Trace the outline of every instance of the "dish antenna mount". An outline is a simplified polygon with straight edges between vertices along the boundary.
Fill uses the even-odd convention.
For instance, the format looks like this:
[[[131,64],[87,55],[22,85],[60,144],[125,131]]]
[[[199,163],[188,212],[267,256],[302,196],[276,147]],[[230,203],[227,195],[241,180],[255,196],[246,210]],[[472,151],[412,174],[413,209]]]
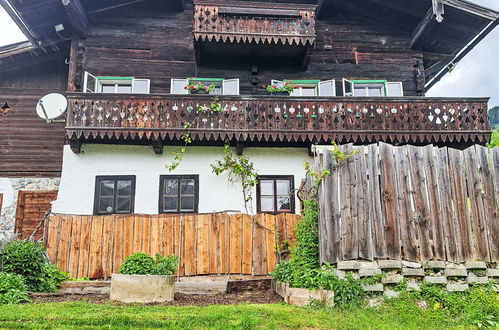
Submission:
[[[65,96],[61,94],[56,93],[52,93],[44,96],[38,101],[36,108],[37,115],[48,123],[57,122],[64,122],[64,119],[58,119],[67,111],[68,102]]]

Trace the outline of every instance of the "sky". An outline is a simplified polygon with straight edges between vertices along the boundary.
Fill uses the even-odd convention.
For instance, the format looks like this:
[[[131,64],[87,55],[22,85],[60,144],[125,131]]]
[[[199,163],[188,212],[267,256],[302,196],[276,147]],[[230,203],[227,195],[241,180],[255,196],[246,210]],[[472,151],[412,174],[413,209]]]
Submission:
[[[459,63],[453,71],[449,73],[429,91],[427,92],[427,96],[443,97],[491,97],[488,107],[499,106],[499,26],[494,31],[487,36],[484,40]],[[0,46],[22,41],[26,39],[16,25],[0,6],[0,21],[2,25],[0,32]],[[478,4],[499,11],[499,0],[472,0]]]

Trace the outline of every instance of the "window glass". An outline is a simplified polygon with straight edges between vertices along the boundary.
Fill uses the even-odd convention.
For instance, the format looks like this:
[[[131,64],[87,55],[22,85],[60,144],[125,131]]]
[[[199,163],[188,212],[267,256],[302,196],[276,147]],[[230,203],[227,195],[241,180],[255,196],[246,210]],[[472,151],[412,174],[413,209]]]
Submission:
[[[280,211],[290,212],[291,211],[290,200],[289,196],[277,196],[277,210]]]
[[[139,79],[133,81],[133,92],[139,94],[145,94],[149,93],[149,80]]]
[[[194,189],[195,181],[191,179],[182,179],[181,182],[181,194],[183,195],[190,194],[194,194]]]
[[[180,211],[184,212],[187,211],[194,211],[194,197],[181,197],[181,200]]]
[[[259,182],[258,187],[259,197],[257,201],[258,212],[269,212],[273,213],[280,212],[294,212],[293,176],[277,176],[275,177],[258,177]]]
[[[288,180],[276,180],[277,194],[278,195],[288,195],[290,191],[290,181]]]
[[[100,197],[99,200],[98,213],[101,214],[110,214],[114,212],[114,208],[113,206],[114,202],[114,198],[112,197]]]
[[[273,180],[260,180],[260,190],[262,195],[273,195],[274,191],[273,193],[274,186],[273,188]]]
[[[165,182],[164,186],[164,191],[165,195],[177,195],[178,191],[178,180],[176,179],[167,179],[163,181]]]
[[[114,181],[106,180],[100,182],[100,196],[113,196],[114,194]]]
[[[316,96],[316,88],[314,87],[302,87],[302,96]]]
[[[120,85],[118,84],[117,88],[117,92],[120,93],[127,94],[132,93],[132,86],[130,85]]]
[[[371,96],[382,96],[382,92],[381,87],[368,87],[368,95]]]
[[[273,212],[275,211],[274,206],[274,196],[261,196],[261,211],[264,212]]]
[[[178,175],[180,176],[171,175],[166,176],[161,176],[160,183],[160,198],[159,213],[188,213],[197,212],[198,196],[198,176]]]
[[[368,96],[367,93],[366,88],[361,86],[355,86],[354,89],[354,95],[357,96]]]
[[[163,210],[166,212],[176,212],[177,210],[177,197],[165,197],[164,202],[164,206]]]
[[[94,214],[108,214],[119,213],[124,214],[133,213],[134,202],[135,176],[105,176],[107,177],[98,176],[96,179],[96,186],[94,208]]]
[[[131,201],[129,197],[119,197],[117,198],[116,213],[130,213],[131,205]]]
[[[102,93],[115,93],[115,86],[114,84],[112,85],[102,85]]]

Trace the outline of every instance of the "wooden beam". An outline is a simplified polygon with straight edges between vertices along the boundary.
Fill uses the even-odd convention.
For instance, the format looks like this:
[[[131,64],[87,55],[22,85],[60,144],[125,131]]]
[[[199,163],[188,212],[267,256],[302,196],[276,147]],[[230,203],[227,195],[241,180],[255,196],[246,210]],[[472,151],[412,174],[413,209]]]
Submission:
[[[242,155],[244,151],[244,142],[242,141],[237,141],[236,144],[236,154],[238,155]]]
[[[35,46],[40,46],[42,42],[38,40],[34,34],[28,27],[24,22],[20,16],[12,6],[5,0],[0,0],[0,4],[11,18],[16,24],[30,42]]]
[[[65,8],[70,22],[73,27],[74,31],[81,37],[85,37],[87,33],[89,23],[86,10],[80,0],[61,0],[63,5]]]
[[[82,145],[81,141],[80,141],[76,139],[71,139],[70,141],[69,139],[70,149],[75,153],[81,153],[81,149]]]
[[[418,42],[420,38],[427,29],[434,21],[434,16],[435,16],[433,8],[430,8],[427,12],[423,18],[413,31],[410,44],[410,48],[414,48],[412,47]]]
[[[159,139],[157,140],[152,141],[152,146],[155,153],[156,154],[163,154],[163,141]]]
[[[71,42],[70,57],[68,72],[68,81],[67,90],[69,91],[73,91],[73,92],[77,91],[76,84],[76,80],[78,65],[77,66],[78,58],[78,54],[79,42],[80,38],[78,36],[74,36]]]

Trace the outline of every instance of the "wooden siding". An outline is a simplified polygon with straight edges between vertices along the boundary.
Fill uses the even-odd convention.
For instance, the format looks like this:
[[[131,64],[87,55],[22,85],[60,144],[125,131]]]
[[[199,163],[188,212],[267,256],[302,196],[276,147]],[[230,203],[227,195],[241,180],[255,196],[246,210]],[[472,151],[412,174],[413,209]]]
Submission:
[[[194,141],[214,141],[223,142],[226,138],[233,141],[264,142],[285,141],[289,143],[327,143],[331,141],[366,143],[381,141],[395,143],[484,143],[490,140],[490,127],[488,123],[486,99],[381,98],[325,98],[263,97],[253,98],[221,96],[220,100],[223,111],[219,114],[211,112],[198,113],[196,108],[211,105],[212,96],[197,96],[157,95],[141,96],[89,94],[74,93],[69,95],[70,102],[66,129],[70,139],[138,139],[178,141],[185,130],[184,123],[187,119],[194,122],[189,130]]]
[[[37,103],[40,98],[48,93],[55,92],[64,92],[60,90],[46,89],[0,88],[0,102],[8,102],[10,109],[7,115],[0,115],[0,177],[26,177],[30,176],[45,177],[59,176],[62,166],[62,156],[65,132],[63,123],[56,123],[48,124],[37,116],[35,109]]]
[[[298,68],[290,69],[278,63],[259,61],[257,73],[251,73],[252,61],[258,58],[254,56],[242,63],[237,63],[238,57],[228,55],[221,61],[219,55],[217,62],[197,67],[194,49],[193,36],[193,13],[192,9],[179,12],[167,7],[160,9],[143,3],[113,10],[113,15],[106,13],[90,15],[92,23],[85,41],[81,70],[86,70],[96,75],[127,76],[151,79],[151,93],[170,93],[170,77],[196,77],[240,78],[241,95],[256,95],[262,92],[261,84],[269,84],[271,79],[318,79],[323,80],[347,78],[356,79],[384,79],[403,82],[405,95],[413,96],[424,92],[424,70],[422,66],[422,54],[409,49],[411,33],[350,13],[337,11],[326,21],[317,21],[315,47],[311,50],[309,67],[305,72]],[[81,87],[81,80],[74,85]]]
[[[70,273],[72,277],[79,278],[83,277],[96,278],[109,277],[112,273],[116,273],[126,257],[137,252],[144,252],[151,255],[159,253],[165,256],[173,254],[179,257],[179,276],[218,274],[233,274],[266,275],[274,269],[277,261],[276,247],[278,242],[287,240],[294,245],[294,229],[299,219],[298,215],[289,214],[248,216],[250,215],[217,213],[213,214],[181,215],[129,215],[93,216],[55,215],[51,217],[47,234],[47,249],[52,262],[62,270]]]
[[[30,238],[34,231],[38,228],[34,237],[37,240],[43,238],[44,224],[39,223],[43,221],[46,214],[51,208],[51,202],[57,198],[57,191],[19,191],[18,196],[16,213],[15,232],[18,236],[19,239],[25,239]]]
[[[422,261],[435,259],[456,262],[471,260],[482,260],[495,263],[499,257],[499,148],[490,149],[477,145],[464,150],[444,148],[406,146],[396,147],[381,143],[362,147],[342,146],[341,150],[346,152],[361,151],[346,161],[338,163],[329,149],[316,157],[315,164],[318,170],[327,169],[332,170],[332,175],[326,178],[320,189],[320,254],[322,262],[335,263],[342,260],[361,259],[399,259]]]

